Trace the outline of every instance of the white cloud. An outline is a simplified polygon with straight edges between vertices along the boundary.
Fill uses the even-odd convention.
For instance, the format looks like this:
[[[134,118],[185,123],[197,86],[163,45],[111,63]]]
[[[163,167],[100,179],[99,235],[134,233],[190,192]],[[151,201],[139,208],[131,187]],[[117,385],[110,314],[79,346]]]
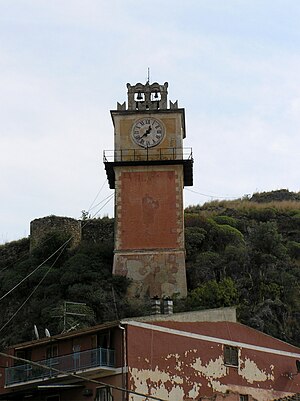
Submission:
[[[270,190],[284,187],[299,191],[299,157],[300,59],[296,50],[300,44],[296,33],[298,8],[290,3],[289,13],[285,9],[280,13],[283,3],[276,1],[246,3],[232,0],[225,3],[206,1],[175,2],[155,0],[151,2],[121,1],[69,0],[63,1],[30,0],[12,1],[0,4],[0,145],[1,153],[0,164],[2,191],[0,206],[2,211],[0,239],[13,239],[24,234],[30,220],[44,215],[55,214],[77,217],[82,209],[86,210],[106,178],[102,162],[102,150],[113,147],[113,128],[109,112],[119,102],[126,100],[126,82],[146,81],[147,67],[150,67],[151,80],[161,82],[169,81],[169,98],[186,108],[187,138],[184,145],[193,147],[195,160],[194,173],[195,191],[209,195],[238,196],[258,190]],[[209,198],[185,191],[186,204],[202,202]],[[111,193],[106,184],[100,197]],[[112,203],[102,211],[112,213]]]

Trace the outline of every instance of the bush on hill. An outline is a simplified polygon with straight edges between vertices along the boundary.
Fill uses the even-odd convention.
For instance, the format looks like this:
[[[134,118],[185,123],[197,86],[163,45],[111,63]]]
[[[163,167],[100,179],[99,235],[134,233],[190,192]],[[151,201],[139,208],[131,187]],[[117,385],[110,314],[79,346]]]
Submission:
[[[188,295],[186,300],[175,300],[175,310],[185,310],[237,305],[240,321],[281,339],[300,346],[300,206],[299,195],[283,190],[269,193],[255,194],[249,199],[241,199],[233,201],[216,201],[207,203],[202,206],[191,206],[185,210],[185,234]],[[145,300],[128,301],[125,296],[129,281],[123,277],[112,276],[113,246],[113,221],[105,218],[102,231],[107,235],[99,242],[87,235],[77,249],[62,247],[61,251],[49,258],[66,240],[58,233],[52,233],[41,246],[29,253],[29,238],[0,246],[0,298],[2,314],[0,314],[0,345],[6,345],[34,338],[33,327],[34,323],[42,332],[46,327],[54,334],[73,328],[77,328],[129,316],[149,314],[149,302]],[[65,301],[83,303],[84,317],[67,318],[67,327],[63,327]],[[28,280],[22,280],[30,274]]]

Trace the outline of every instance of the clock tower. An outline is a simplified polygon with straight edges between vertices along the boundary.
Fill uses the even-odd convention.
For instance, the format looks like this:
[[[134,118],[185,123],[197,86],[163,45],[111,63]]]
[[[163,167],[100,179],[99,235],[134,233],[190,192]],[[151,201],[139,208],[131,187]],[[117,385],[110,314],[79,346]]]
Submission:
[[[115,241],[113,274],[127,276],[131,281],[128,295],[132,297],[171,297],[176,294],[180,297],[185,297],[187,293],[185,263],[183,197],[183,187],[192,185],[192,170],[193,162],[191,149],[182,148],[185,135],[185,110],[178,107],[177,101],[167,106],[167,94],[168,82],[163,85],[148,82],[145,84],[127,85],[128,93],[128,101],[121,104],[117,103],[117,110],[112,110],[111,114],[114,126],[114,151],[104,151],[104,162],[110,187],[115,189]]]

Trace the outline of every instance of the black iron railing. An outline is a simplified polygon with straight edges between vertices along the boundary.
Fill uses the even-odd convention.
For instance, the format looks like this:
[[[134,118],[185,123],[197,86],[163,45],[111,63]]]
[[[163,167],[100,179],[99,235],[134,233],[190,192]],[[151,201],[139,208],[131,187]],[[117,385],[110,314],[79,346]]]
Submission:
[[[103,150],[103,159],[104,163],[111,162],[131,162],[148,161],[173,160],[171,161],[179,160],[193,160],[192,148],[154,148],[132,149],[110,150]]]

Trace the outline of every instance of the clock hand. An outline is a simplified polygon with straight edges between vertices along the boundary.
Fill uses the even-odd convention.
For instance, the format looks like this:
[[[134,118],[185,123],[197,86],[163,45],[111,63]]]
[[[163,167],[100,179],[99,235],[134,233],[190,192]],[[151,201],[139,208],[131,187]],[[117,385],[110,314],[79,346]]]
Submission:
[[[141,137],[142,138],[145,136],[149,135],[152,129],[152,128],[150,125],[147,130],[145,132]]]

